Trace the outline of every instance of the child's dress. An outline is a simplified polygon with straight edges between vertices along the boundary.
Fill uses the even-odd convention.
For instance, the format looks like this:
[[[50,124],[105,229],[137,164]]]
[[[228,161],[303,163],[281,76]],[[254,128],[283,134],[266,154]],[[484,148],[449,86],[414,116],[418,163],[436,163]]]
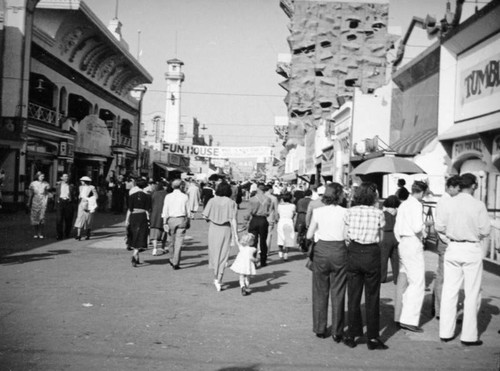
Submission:
[[[230,269],[239,274],[248,275],[256,275],[256,270],[254,262],[254,255],[257,249],[255,247],[247,246],[239,246],[239,252],[235,260],[230,268]]]

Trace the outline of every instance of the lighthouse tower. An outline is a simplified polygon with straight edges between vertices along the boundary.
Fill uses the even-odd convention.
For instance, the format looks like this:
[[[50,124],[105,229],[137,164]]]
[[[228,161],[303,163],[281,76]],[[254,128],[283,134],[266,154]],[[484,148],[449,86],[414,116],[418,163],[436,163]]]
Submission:
[[[180,119],[181,115],[180,110],[180,104],[181,102],[180,97],[181,85],[184,80],[184,74],[181,70],[184,63],[178,59],[172,59],[167,61],[167,70],[165,77],[167,82],[166,99],[165,122],[165,127],[163,139],[164,142],[173,143],[179,143],[180,137]]]

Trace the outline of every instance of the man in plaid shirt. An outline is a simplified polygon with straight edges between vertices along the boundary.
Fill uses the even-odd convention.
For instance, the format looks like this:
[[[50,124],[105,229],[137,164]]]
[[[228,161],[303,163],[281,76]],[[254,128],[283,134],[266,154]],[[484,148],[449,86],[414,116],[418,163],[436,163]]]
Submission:
[[[378,193],[376,185],[371,182],[363,182],[355,192],[353,200],[353,206],[347,212],[344,219],[347,230],[348,253],[347,262],[348,297],[348,333],[344,341],[345,345],[352,348],[357,345],[355,337],[363,335],[363,327],[361,311],[361,297],[364,288],[366,298],[367,346],[370,350],[384,350],[389,348],[379,339],[379,317],[381,269],[381,252],[379,244],[382,229],[385,224],[384,213],[376,206],[378,201]]]

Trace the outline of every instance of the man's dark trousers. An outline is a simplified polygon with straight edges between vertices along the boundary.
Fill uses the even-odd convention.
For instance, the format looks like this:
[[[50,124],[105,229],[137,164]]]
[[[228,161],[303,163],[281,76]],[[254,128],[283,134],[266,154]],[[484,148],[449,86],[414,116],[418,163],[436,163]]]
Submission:
[[[257,247],[258,239],[260,243],[260,258],[261,266],[265,266],[267,263],[267,259],[268,247],[266,242],[268,233],[268,228],[269,224],[267,220],[267,217],[263,216],[258,216],[254,215],[251,220],[249,225],[248,232],[254,234],[256,237],[254,243],[254,247]]]
[[[58,239],[67,238],[70,236],[73,225],[73,221],[74,209],[72,202],[68,200],[59,199],[59,200],[56,206],[56,225],[57,237]]]

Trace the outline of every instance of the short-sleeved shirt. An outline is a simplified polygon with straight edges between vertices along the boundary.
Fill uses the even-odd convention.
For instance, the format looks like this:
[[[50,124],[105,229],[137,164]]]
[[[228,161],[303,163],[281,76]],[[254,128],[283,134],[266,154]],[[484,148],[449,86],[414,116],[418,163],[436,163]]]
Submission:
[[[129,203],[129,210],[132,211],[135,209],[143,209],[149,211],[151,208],[151,195],[147,194],[141,190],[139,190],[130,196]]]
[[[215,196],[209,200],[206,206],[203,211],[203,216],[208,219],[212,222],[216,224],[221,225],[229,223],[236,217],[237,209],[237,203],[228,197],[219,196]]]
[[[348,210],[345,216],[344,221],[347,227],[347,235],[349,240],[364,244],[371,244],[379,242],[380,229],[384,227],[385,221],[383,211],[373,206],[359,205],[353,207]]]

